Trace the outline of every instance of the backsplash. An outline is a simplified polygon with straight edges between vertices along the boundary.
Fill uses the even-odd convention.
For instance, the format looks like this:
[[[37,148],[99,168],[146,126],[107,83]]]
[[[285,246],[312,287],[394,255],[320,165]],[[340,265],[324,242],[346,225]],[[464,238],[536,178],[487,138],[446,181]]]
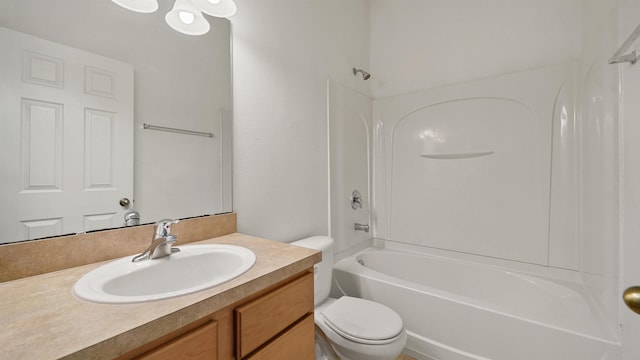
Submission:
[[[154,224],[149,224],[134,227],[100,231],[82,234],[0,245],[0,282],[8,281],[69,268],[118,258],[139,253],[145,250],[148,246],[154,233]],[[178,236],[177,246],[188,243],[212,238],[237,232],[237,213],[213,215],[182,220],[172,227],[172,232]]]

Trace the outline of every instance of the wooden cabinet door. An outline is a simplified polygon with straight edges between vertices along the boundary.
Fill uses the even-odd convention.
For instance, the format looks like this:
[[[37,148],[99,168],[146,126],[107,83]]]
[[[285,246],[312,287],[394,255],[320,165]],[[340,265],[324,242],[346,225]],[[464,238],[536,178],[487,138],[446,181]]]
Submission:
[[[314,306],[313,274],[310,272],[267,294],[235,309],[236,327],[236,356],[241,359],[245,357],[284,330],[306,315],[313,312]]]
[[[218,360],[218,326],[217,322],[210,322],[187,333],[147,353],[139,357],[140,360]]]
[[[314,359],[314,321],[313,314],[309,314],[301,321],[295,325],[289,330],[281,335],[259,351],[252,355],[246,358],[246,360],[263,360],[286,359]]]

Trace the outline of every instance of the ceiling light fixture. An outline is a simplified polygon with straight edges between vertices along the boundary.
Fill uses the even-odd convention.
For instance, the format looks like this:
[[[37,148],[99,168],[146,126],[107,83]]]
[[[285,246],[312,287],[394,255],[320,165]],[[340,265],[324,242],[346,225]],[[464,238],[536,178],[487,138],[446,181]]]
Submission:
[[[208,15],[224,18],[232,16],[237,12],[237,6],[233,0],[175,0],[173,8],[165,15],[165,20],[170,27],[179,32],[189,35],[202,35],[206,33],[210,30],[210,24],[204,17],[203,12]],[[158,8],[158,4],[157,0],[111,0],[116,4],[126,9],[137,12],[144,13],[154,13]]]
[[[201,11],[192,4],[190,0],[176,0],[172,10],[166,14],[165,19],[168,25],[176,31],[189,35],[202,35],[206,33],[210,30],[210,25],[203,15]]]

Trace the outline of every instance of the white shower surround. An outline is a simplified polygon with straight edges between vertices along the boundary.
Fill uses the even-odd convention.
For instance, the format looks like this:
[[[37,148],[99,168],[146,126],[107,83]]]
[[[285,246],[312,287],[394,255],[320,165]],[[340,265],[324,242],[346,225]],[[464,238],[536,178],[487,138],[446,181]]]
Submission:
[[[377,237],[411,244],[561,268],[577,270],[579,253],[576,192],[577,168],[575,157],[574,75],[576,64],[568,63],[534,69],[455,85],[376,100],[374,104],[375,121],[385,130],[376,137],[384,143],[375,145],[386,149],[382,159],[376,158],[385,170],[374,174],[380,185],[376,187],[378,220],[376,228]]]
[[[580,255],[584,250],[579,238],[580,219],[579,214],[579,129],[575,110],[578,63],[563,63],[454,85],[375,100],[374,109],[374,160],[373,172],[374,192],[372,215],[376,237],[380,246],[404,245],[412,252],[439,252],[449,257],[434,263],[432,258],[408,255],[380,261],[388,270],[365,272],[352,256],[336,265],[336,276],[347,294],[385,303],[400,312],[409,329],[408,348],[416,353],[444,359],[561,359],[565,356],[588,359],[619,359],[620,353],[618,334],[614,329],[615,323],[602,299],[593,295],[581,280]],[[564,279],[571,288],[535,277],[549,274]],[[515,276],[510,270],[522,268],[534,276]],[[577,311],[572,318],[558,322],[553,319],[572,311]],[[516,347],[502,346],[497,339],[511,339],[505,343],[520,341]],[[487,271],[487,263],[504,266],[503,270]],[[594,103],[591,119],[605,110]],[[351,245],[355,241],[340,234],[340,242]],[[513,297],[512,289],[532,295]],[[477,292],[460,295],[468,288],[476,288]],[[520,346],[526,337],[538,340]],[[473,266],[459,262],[465,258],[474,262]],[[544,351],[555,347],[563,350],[557,353]],[[473,332],[488,328],[482,336]],[[345,91],[341,96],[355,96]],[[341,114],[333,108],[331,114]],[[546,345],[536,350],[540,342]]]
[[[606,59],[617,49],[619,8],[617,1],[573,0],[546,2],[483,2],[479,8],[468,11],[478,4],[464,0],[457,2],[405,0],[406,7],[396,7],[382,0],[372,2],[372,94],[374,107],[373,192],[371,213],[375,237],[410,243],[420,243],[445,249],[455,256],[475,256],[474,261],[488,264],[508,258],[507,265],[533,267],[535,273],[560,272],[584,284],[604,314],[608,324],[620,332],[618,275],[619,263],[619,131],[618,117],[619,105],[618,67],[608,65]],[[557,98],[553,108],[536,121],[554,121],[545,141],[551,148],[546,171],[550,170],[547,217],[547,224],[537,219],[539,225],[548,227],[547,239],[530,237],[532,243],[503,236],[501,240],[487,237],[480,243],[470,241],[483,235],[474,233],[468,238],[460,236],[463,230],[452,228],[448,231],[459,234],[452,245],[447,238],[433,239],[420,234],[419,227],[442,226],[442,222],[431,218],[408,224],[415,232],[407,238],[396,235],[407,230],[392,223],[394,208],[416,206],[412,203],[394,202],[393,187],[399,193],[412,191],[393,183],[392,156],[393,123],[421,106],[414,104],[402,109],[390,120],[384,112],[389,105],[401,107],[411,101],[423,102],[422,107],[445,102],[437,96],[462,89],[463,93],[448,99],[486,97],[497,92],[499,97],[519,97],[528,90],[525,83],[501,89],[490,89],[490,83],[527,74],[522,69],[550,70],[549,63],[565,64],[571,68],[565,75],[567,82],[555,92],[538,95]],[[538,254],[518,252],[518,247],[500,249],[500,241],[509,245],[515,240]],[[483,163],[490,155],[473,159],[443,160]],[[400,41],[413,38],[413,34],[423,34],[419,41]],[[486,211],[492,212],[497,203],[487,203]],[[426,97],[435,95],[430,104],[424,104]],[[475,86],[481,87],[476,93],[466,94]],[[553,105],[548,100],[539,110]],[[449,220],[448,224],[455,227],[455,220]],[[487,25],[487,18],[492,18],[492,25]],[[544,234],[544,230],[536,229],[537,234]],[[522,103],[530,103],[528,96]]]

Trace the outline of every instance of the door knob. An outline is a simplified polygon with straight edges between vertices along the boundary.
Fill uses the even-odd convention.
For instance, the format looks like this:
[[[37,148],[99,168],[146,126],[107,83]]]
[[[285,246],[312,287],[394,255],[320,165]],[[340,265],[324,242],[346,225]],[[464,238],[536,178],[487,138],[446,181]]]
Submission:
[[[623,299],[625,303],[630,309],[636,313],[640,314],[640,286],[633,286],[625,290],[623,294]]]
[[[130,204],[131,203],[129,199],[127,198],[122,198],[119,202],[120,206],[124,207],[128,207]]]

